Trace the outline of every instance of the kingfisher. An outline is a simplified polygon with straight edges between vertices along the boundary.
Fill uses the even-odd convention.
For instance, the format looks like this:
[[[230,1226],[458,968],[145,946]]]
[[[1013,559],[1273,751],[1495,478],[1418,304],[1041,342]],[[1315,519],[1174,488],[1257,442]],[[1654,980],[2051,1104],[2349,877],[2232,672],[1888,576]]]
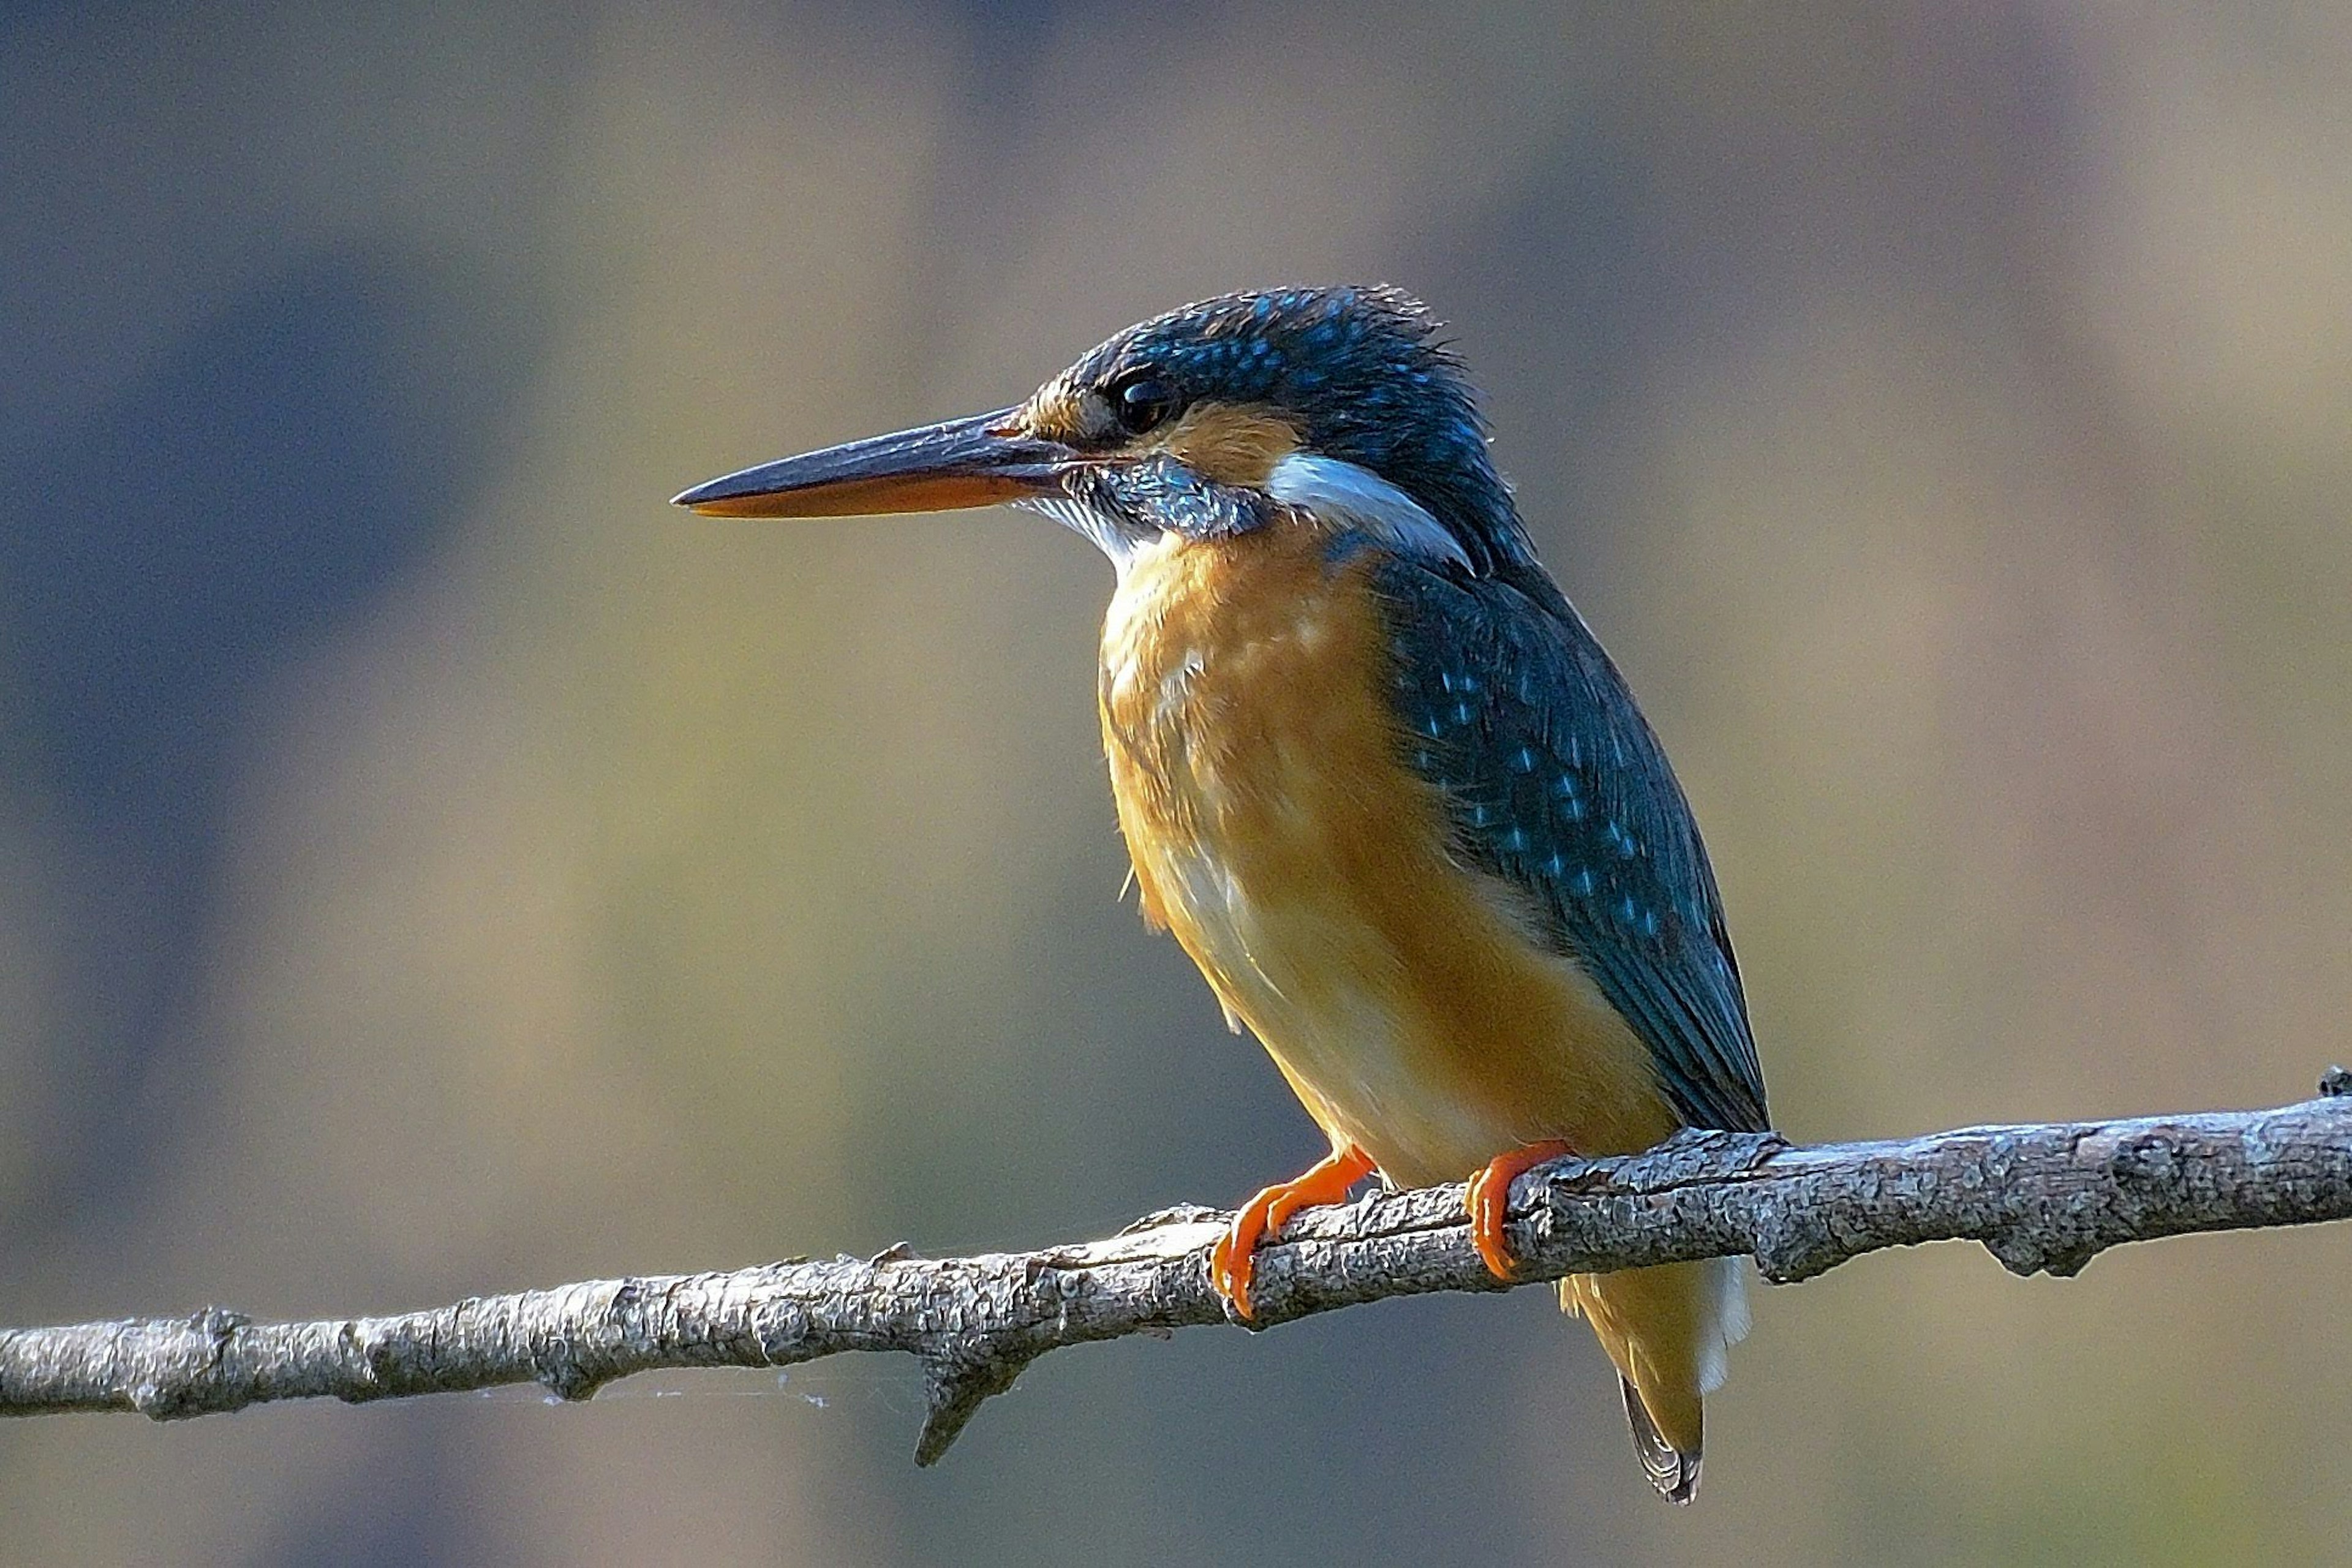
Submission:
[[[1301,1206],[1340,1201],[1368,1177],[1402,1187],[1466,1179],[1472,1239],[1495,1275],[1513,1274],[1503,1223],[1513,1178],[1549,1159],[1641,1152],[1683,1127],[1767,1131],[1766,1096],[1720,896],[1685,795],[1617,668],[1537,557],[1463,364],[1422,302],[1385,285],[1240,291],[1192,304],[1118,332],[1016,405],[765,463],[688,489],[677,503],[716,517],[803,519],[1011,505],[1047,515],[1096,544],[1117,575],[1099,645],[1098,711],[1113,794],[1147,923],[1171,931],[1208,980],[1232,1029],[1253,1032],[1329,1142],[1329,1154],[1244,1205],[1209,1258],[1213,1288],[1246,1320],[1255,1248]],[[1705,1402],[1748,1322],[1739,1258],[1566,1278],[1560,1302],[1587,1320],[1612,1360],[1645,1476],[1669,1501],[1688,1503],[1700,1480]]]

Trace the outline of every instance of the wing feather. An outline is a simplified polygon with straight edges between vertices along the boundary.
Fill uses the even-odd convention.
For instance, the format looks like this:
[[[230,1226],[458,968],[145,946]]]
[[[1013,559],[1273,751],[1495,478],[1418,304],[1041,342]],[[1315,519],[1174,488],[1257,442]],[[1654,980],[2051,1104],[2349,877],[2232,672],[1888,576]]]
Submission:
[[[1516,585],[1387,556],[1374,573],[1392,652],[1392,700],[1411,766],[1443,792],[1465,860],[1522,889],[1540,913],[1550,946],[1578,962],[1649,1047],[1662,1089],[1685,1124],[1749,1131],[1769,1128],[1764,1087],[1715,880],[1691,811],[1659,743],[1603,649],[1556,591],[1538,598]]]

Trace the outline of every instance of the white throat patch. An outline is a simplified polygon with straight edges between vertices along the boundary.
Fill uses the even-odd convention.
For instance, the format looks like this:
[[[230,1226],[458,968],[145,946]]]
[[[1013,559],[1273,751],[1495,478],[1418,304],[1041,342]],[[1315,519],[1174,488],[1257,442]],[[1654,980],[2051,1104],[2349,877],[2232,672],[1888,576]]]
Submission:
[[[1117,518],[1105,513],[1075,498],[1049,495],[1020,498],[1009,503],[1014,508],[1045,515],[1095,543],[1111,562],[1118,575],[1123,580],[1138,549],[1159,535],[1141,533]]]
[[[1360,466],[1335,458],[1294,452],[1276,462],[1264,486],[1266,493],[1278,501],[1310,512],[1330,522],[1357,529],[1402,555],[1451,561],[1468,570],[1474,564],[1456,539],[1441,522],[1403,490]]]

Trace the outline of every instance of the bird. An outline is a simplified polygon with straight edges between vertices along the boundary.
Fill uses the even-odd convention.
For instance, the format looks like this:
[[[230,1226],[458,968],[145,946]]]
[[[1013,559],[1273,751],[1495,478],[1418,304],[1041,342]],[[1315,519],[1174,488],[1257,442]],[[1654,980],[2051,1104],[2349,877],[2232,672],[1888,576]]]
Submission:
[[[1503,1225],[1514,1177],[1552,1158],[1642,1152],[1684,1128],[1769,1131],[1765,1089],[1718,888],[1685,795],[1618,669],[1538,557],[1464,363],[1422,301],[1385,284],[1244,290],[1192,303],[1118,331],[1013,406],[763,463],[687,489],[676,503],[719,518],[810,518],[957,510],[1003,503],[1045,514],[1096,544],[1115,570],[1101,639],[1097,704],[1113,795],[1146,922],[1171,932],[1208,981],[1232,1029],[1255,1034],[1330,1145],[1299,1177],[1265,1186],[1237,1212],[1210,1255],[1212,1286],[1246,1321],[1255,1247],[1303,1205],[1339,1202],[1370,1177],[1394,1188],[1464,1181],[1474,1244],[1496,1277],[1515,1272]],[[1644,1475],[1673,1503],[1696,1496],[1704,1456],[1704,1405],[1748,1325],[1743,1260],[1722,1258],[1563,1279],[1560,1303],[1587,1320],[1612,1363]]]

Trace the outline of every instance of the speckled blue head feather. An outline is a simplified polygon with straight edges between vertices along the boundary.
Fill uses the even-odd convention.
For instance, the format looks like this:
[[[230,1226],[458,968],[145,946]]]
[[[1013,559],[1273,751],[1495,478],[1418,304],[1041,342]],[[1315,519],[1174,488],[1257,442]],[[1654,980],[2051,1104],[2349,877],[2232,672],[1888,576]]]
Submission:
[[[1454,534],[1475,571],[1490,575],[1533,564],[1533,552],[1504,484],[1488,457],[1486,426],[1460,361],[1437,336],[1438,325],[1420,300],[1387,286],[1342,286],[1239,292],[1188,305],[1121,331],[1080,359],[1058,382],[1066,388],[1101,388],[1146,373],[1166,380],[1183,402],[1265,405],[1290,416],[1299,426],[1304,450],[1357,465],[1407,493]]]

